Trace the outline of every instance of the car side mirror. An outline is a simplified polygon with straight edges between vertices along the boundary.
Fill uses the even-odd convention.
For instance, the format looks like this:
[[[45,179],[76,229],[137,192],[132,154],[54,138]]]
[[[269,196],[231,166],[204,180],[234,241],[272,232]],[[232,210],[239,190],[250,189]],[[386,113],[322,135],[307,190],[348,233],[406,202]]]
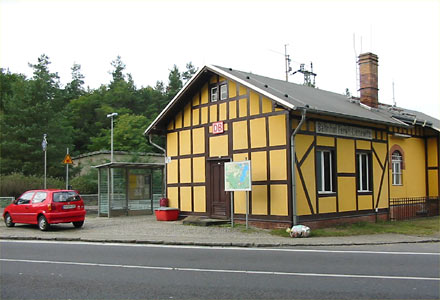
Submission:
[[[18,200],[20,200],[18,198],[12,201],[13,204],[18,204]]]

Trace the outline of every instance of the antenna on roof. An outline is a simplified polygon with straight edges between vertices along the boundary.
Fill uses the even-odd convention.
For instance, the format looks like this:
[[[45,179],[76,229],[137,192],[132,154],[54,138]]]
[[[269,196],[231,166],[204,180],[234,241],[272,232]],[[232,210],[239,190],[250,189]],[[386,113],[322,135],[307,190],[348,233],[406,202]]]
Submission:
[[[356,93],[357,97],[359,97],[359,93],[360,85],[359,87],[360,82],[359,77],[359,65],[357,61],[358,60],[358,56],[356,50],[356,44],[355,33],[353,33],[353,47],[355,56],[356,80]]]
[[[393,106],[396,107],[395,95],[394,90],[394,78],[392,82],[392,86],[393,100]]]
[[[317,75],[317,74],[313,72],[313,64],[311,61],[310,66],[310,71],[306,70],[305,65],[306,64],[300,64],[300,69],[292,73],[292,75],[293,75],[299,72],[300,73],[302,73],[304,77],[304,85],[311,87],[315,87],[316,83],[315,78]]]
[[[290,65],[291,60],[289,55],[287,53],[287,48],[288,44],[286,44],[284,45],[285,49],[285,68],[286,78],[286,82],[288,82],[288,78],[289,74],[292,70],[291,66]]]

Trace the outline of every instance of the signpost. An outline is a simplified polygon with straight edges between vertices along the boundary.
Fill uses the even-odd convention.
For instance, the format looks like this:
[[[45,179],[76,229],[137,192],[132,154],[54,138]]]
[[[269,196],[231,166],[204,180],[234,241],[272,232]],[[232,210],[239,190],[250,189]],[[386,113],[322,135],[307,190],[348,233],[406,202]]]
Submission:
[[[46,178],[47,172],[46,174],[47,166],[47,134],[43,134],[42,149],[44,153],[44,189],[46,189],[46,184],[47,182]]]
[[[69,154],[69,148],[67,148],[67,153],[62,163],[66,165],[66,189],[69,189],[69,164],[73,164],[73,162]]]
[[[225,163],[225,191],[246,191],[246,229],[248,229],[249,202],[249,193],[252,189],[251,168],[251,163],[248,159],[244,161],[236,162],[231,162]],[[233,213],[234,215],[234,206],[233,193],[231,193],[231,226],[234,227]]]

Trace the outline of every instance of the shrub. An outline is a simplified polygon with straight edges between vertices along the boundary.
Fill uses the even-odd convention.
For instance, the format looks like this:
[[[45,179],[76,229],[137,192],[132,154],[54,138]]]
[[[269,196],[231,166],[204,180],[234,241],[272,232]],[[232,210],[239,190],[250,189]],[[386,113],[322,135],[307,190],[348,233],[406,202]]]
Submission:
[[[22,174],[18,173],[7,175],[2,175],[0,181],[0,196],[5,197],[18,197],[24,192],[28,190],[35,189],[40,189],[44,188],[44,178],[40,176],[26,176]],[[47,188],[65,188],[65,183],[63,179],[47,177],[46,180],[46,184]]]
[[[77,176],[75,177],[70,180],[70,184],[74,190],[78,190],[80,194],[97,194],[98,192],[98,177],[96,169],[95,171],[91,170],[87,175]]]

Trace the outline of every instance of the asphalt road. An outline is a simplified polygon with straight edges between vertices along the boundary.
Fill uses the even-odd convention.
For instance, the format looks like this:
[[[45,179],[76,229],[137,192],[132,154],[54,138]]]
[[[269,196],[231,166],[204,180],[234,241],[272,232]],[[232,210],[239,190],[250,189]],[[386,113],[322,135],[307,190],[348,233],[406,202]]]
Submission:
[[[293,248],[289,249],[195,247],[124,244],[98,244],[75,242],[13,241],[2,240],[0,244],[0,259],[1,299],[397,299],[439,299],[440,277],[439,273],[440,257],[439,243],[388,245],[376,246]]]

